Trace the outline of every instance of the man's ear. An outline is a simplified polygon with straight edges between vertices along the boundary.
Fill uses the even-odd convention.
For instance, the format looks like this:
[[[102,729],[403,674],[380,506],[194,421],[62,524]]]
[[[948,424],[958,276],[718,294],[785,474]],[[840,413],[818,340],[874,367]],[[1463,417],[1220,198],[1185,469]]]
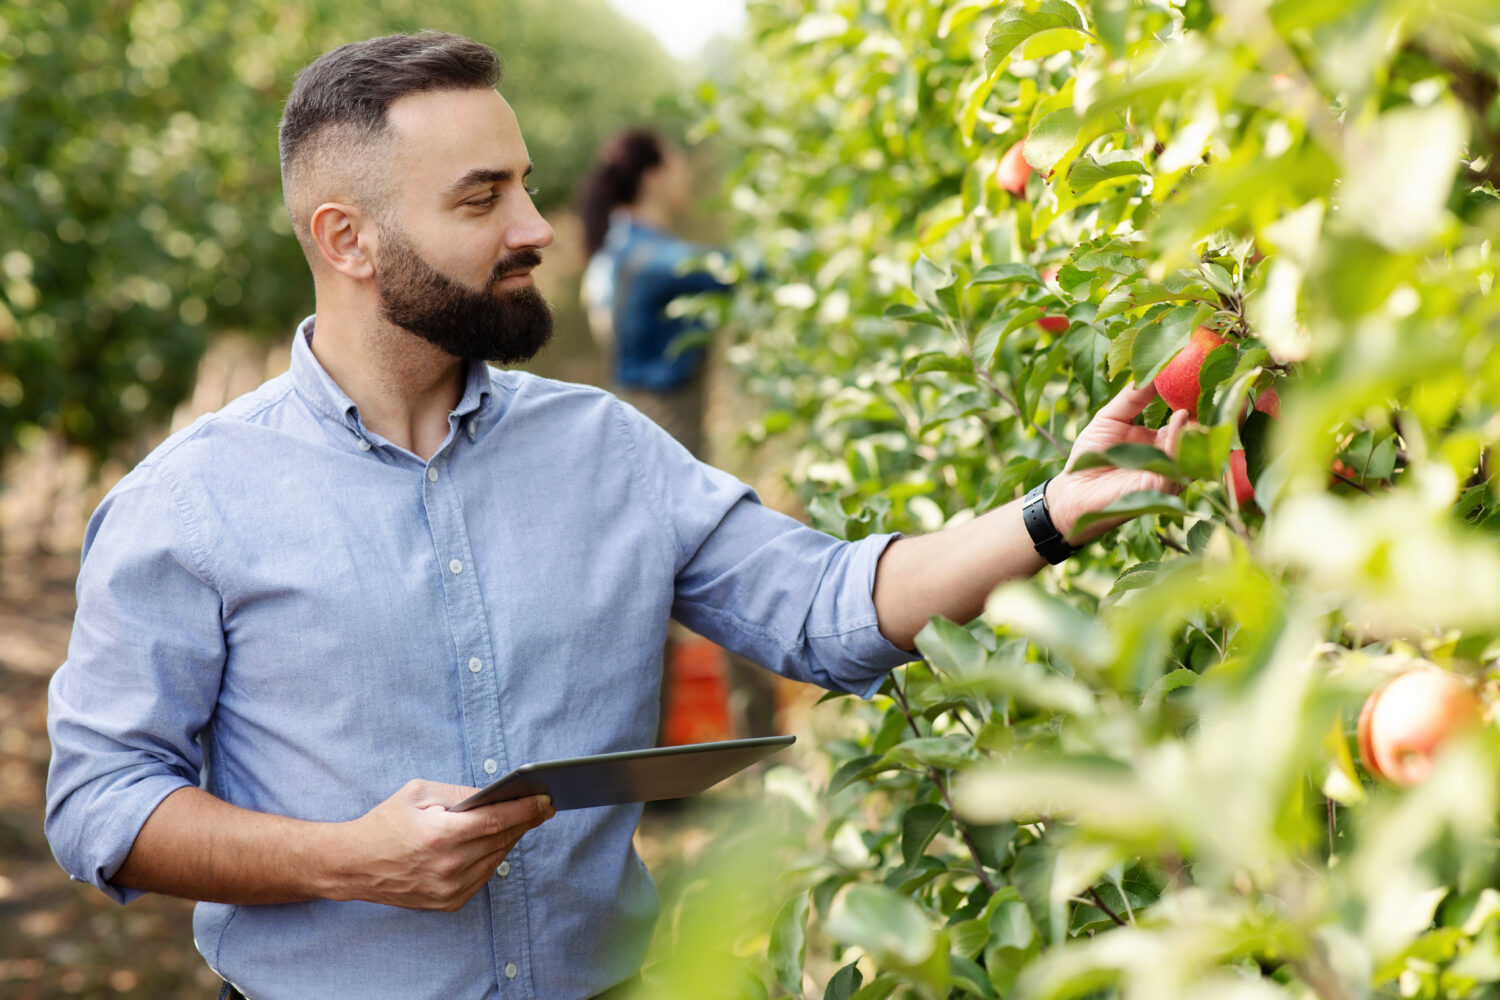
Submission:
[[[314,211],[310,221],[311,235],[325,264],[336,272],[356,280],[369,279],[374,273],[374,263],[369,252],[373,247],[373,223],[355,207],[341,203],[329,202],[321,205]]]

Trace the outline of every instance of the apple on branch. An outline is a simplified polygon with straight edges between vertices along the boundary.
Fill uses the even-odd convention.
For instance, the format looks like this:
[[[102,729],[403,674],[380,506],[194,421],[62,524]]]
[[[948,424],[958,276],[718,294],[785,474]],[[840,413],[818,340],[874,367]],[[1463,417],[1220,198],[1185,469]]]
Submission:
[[[1024,196],[1027,180],[1034,171],[1023,155],[1025,139],[1014,144],[1003,156],[995,173],[996,181],[1000,187],[1016,197]]]
[[[1070,321],[1066,316],[1054,315],[1044,315],[1038,319],[1037,323],[1043,330],[1054,333],[1066,331],[1070,325]],[[1044,282],[1054,281],[1059,272],[1059,267],[1054,265],[1041,270],[1040,275]]]
[[[1199,326],[1193,332],[1187,345],[1172,358],[1154,379],[1153,384],[1161,398],[1174,410],[1187,410],[1192,417],[1196,414],[1200,392],[1199,375],[1206,356],[1216,347],[1227,341],[1205,326]]]
[[[1378,687],[1366,700],[1358,720],[1357,737],[1362,764],[1372,775],[1395,785],[1409,786],[1418,783],[1430,772],[1432,761],[1443,745],[1485,720],[1485,706],[1467,683],[1457,676],[1437,668],[1424,667],[1403,672]]]

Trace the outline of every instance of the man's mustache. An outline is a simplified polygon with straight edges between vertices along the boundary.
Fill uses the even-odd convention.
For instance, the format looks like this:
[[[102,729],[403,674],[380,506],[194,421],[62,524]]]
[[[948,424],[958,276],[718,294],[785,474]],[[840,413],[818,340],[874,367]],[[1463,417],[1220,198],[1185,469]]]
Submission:
[[[514,253],[498,262],[494,269],[489,283],[491,287],[504,278],[517,271],[532,269],[542,265],[542,255],[537,249],[529,248]]]

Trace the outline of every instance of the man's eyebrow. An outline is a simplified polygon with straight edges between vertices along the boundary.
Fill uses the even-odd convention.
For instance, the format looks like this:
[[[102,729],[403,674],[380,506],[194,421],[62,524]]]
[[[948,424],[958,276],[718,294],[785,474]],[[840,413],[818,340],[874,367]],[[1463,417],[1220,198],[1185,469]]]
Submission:
[[[451,185],[445,193],[451,197],[476,186],[496,183],[505,183],[513,179],[514,173],[511,169],[476,168],[469,171]],[[527,177],[533,172],[534,164],[528,162],[523,178]]]

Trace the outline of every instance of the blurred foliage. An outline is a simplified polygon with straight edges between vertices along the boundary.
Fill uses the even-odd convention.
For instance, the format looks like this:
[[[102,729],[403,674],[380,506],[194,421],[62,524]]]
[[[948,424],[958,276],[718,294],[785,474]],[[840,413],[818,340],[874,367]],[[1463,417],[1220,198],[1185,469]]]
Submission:
[[[1492,726],[1444,755],[1426,783],[1405,791],[1376,785],[1353,764],[1352,731],[1363,697],[1390,673],[1426,663],[1461,674],[1493,701],[1500,650],[1500,545],[1493,446],[1500,435],[1500,304],[1491,239],[1500,229],[1500,12],[1486,0],[1081,0],[768,0],[750,5],[753,41],[739,83],[705,90],[706,130],[743,149],[732,200],[745,219],[742,255],[776,279],[742,287],[725,317],[740,333],[734,358],[768,406],[750,436],[797,442],[793,478],[818,526],[845,536],[935,530],[1011,500],[1064,466],[1068,441],[1127,380],[1150,380],[1204,323],[1230,339],[1204,362],[1197,418],[1175,458],[1143,447],[1115,448],[1100,461],[1158,469],[1184,486],[1180,494],[1132,494],[1117,509],[1140,517],[1034,581],[1002,587],[970,626],[934,621],[917,639],[926,661],[898,672],[873,700],[832,699],[817,837],[778,867],[782,907],[767,936],[765,994],[868,1000],[894,996],[1205,998],[1500,997],[1500,904],[1495,808],[1500,789],[1500,736]],[[1002,156],[1020,141],[1034,173],[1014,195],[995,177]],[[1224,480],[1234,450],[1245,449],[1255,502],[1238,503]],[[1246,405],[1270,388],[1281,398],[1279,419]],[[1168,416],[1158,401],[1142,417],[1156,427]]]
[[[597,0],[476,0],[289,3],[265,0],[0,0],[0,456],[48,431],[101,457],[145,428],[160,425],[191,388],[197,362],[212,331],[230,328],[283,336],[312,308],[312,283],[281,203],[276,131],[283,103],[297,70],[336,45],[396,31],[447,30],[479,39],[499,51],[506,71],[500,89],[516,109],[534,161],[542,209],[565,204],[600,139],[624,124],[681,115],[664,99],[678,83],[678,69],[651,37]]]

